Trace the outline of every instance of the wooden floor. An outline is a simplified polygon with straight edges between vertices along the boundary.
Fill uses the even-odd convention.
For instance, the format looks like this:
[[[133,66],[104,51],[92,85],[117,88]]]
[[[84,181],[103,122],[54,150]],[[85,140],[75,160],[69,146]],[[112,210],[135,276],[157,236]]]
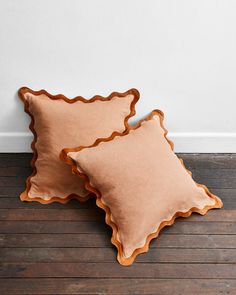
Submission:
[[[18,195],[24,188],[25,179],[31,172],[30,165],[31,154],[0,154],[0,277],[0,295],[22,294],[114,294],[201,295],[236,294],[236,154],[200,154],[181,154],[186,164],[193,172],[195,180],[205,184],[216,194],[221,197],[224,203],[224,208],[220,210],[213,210],[203,217],[196,214],[187,219],[178,219],[174,225],[163,230],[158,238],[153,241],[149,252],[141,255],[131,267],[121,267],[116,260],[116,249],[112,247],[110,242],[111,230],[104,222],[104,215],[101,209],[97,209],[93,200],[81,204],[75,200],[65,205],[56,204],[42,205],[35,203],[24,203],[19,200]]]

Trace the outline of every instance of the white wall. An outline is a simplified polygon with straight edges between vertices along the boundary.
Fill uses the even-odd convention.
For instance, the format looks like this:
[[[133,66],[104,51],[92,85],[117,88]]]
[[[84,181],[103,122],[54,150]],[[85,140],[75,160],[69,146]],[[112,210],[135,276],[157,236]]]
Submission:
[[[141,98],[137,108],[138,119],[155,108],[161,108],[166,114],[166,124],[176,145],[176,150],[184,152],[236,152],[236,0],[132,0],[101,0],[97,1],[85,0],[0,0],[0,151],[29,151],[30,136],[28,130],[29,118],[24,114],[22,105],[16,94],[18,88],[24,85],[36,90],[43,88],[54,94],[63,93],[70,97],[81,95],[89,98],[95,94],[108,95],[112,90],[123,91],[134,86],[140,90]]]

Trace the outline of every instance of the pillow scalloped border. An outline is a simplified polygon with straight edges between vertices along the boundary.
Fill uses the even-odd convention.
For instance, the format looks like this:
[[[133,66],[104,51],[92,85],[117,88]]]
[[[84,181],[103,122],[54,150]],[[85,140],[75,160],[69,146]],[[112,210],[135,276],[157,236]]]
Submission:
[[[25,190],[20,194],[20,199],[23,201],[36,201],[42,204],[47,204],[57,202],[64,204],[72,199],[76,199],[80,201],[80,202],[84,202],[89,199],[91,194],[90,195],[89,191],[87,196],[83,197],[76,194],[71,194],[64,198],[56,197],[58,196],[53,197],[49,200],[45,200],[38,197],[34,198],[30,198],[28,195],[31,185],[31,177],[37,174],[37,170],[35,164],[37,160],[38,156],[38,152],[36,148],[37,134],[34,128],[35,120],[29,109],[29,104],[25,97],[25,93],[30,93],[36,96],[45,95],[49,98],[53,100],[59,100],[61,99],[68,103],[72,104],[78,101],[86,103],[91,103],[95,101],[110,101],[114,96],[120,97],[124,97],[128,95],[132,94],[134,98],[133,99],[130,105],[130,112],[124,119],[124,126],[125,128],[124,133],[129,127],[128,122],[129,118],[130,118],[136,114],[135,107],[136,104],[139,99],[140,95],[138,89],[132,88],[125,92],[113,92],[107,97],[96,95],[89,99],[85,99],[85,98],[81,96],[77,96],[72,99],[67,98],[65,95],[61,94],[53,95],[44,90],[35,91],[27,87],[21,87],[18,91],[18,95],[24,104],[24,111],[30,116],[31,120],[29,128],[33,134],[33,140],[31,144],[31,148],[33,152],[33,156],[31,162],[31,166],[33,170],[32,174],[28,177],[27,177]]]
[[[135,126],[130,126],[125,133],[114,132],[110,137],[106,138],[100,138],[95,141],[93,145],[89,146],[81,146],[77,148],[72,149],[68,148],[63,149],[60,155],[61,160],[72,166],[72,172],[78,175],[85,180],[85,185],[86,189],[96,195],[96,202],[97,206],[103,209],[106,214],[105,221],[112,229],[112,236],[111,241],[113,245],[115,245],[118,251],[117,255],[117,259],[121,265],[127,266],[133,263],[137,255],[147,252],[149,249],[149,245],[152,239],[156,238],[159,234],[162,228],[172,225],[177,217],[188,217],[194,212],[204,215],[206,214],[208,210],[215,208],[221,208],[223,205],[222,201],[218,197],[211,193],[205,185],[195,182],[197,186],[202,187],[205,191],[207,195],[215,200],[215,204],[211,206],[206,206],[202,209],[195,207],[186,212],[176,212],[172,218],[167,221],[163,221],[155,232],[150,234],[147,236],[145,245],[135,250],[130,257],[126,258],[124,255],[122,246],[121,242],[117,238],[118,228],[116,224],[112,221],[111,215],[111,211],[109,207],[103,204],[102,200],[102,196],[99,190],[91,185],[89,177],[85,174],[78,171],[76,162],[67,155],[68,152],[76,152],[80,151],[85,148],[91,148],[96,146],[103,142],[111,141],[117,136],[124,136],[128,134],[132,130],[134,130],[140,127],[144,121],[152,120],[153,116],[158,115],[160,119],[160,123],[161,127],[164,131],[164,136],[173,151],[174,147],[174,143],[166,137],[168,132],[163,124],[164,116],[163,112],[159,110],[153,110],[149,116],[144,119],[139,121]],[[181,163],[188,173],[191,175],[193,174],[186,168],[182,159],[178,157]]]

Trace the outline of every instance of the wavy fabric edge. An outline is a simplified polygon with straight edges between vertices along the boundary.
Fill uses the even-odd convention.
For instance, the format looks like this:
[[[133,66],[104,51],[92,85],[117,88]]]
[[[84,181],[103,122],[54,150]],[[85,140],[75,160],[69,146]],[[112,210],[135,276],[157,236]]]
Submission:
[[[31,148],[33,152],[33,156],[31,161],[32,173],[26,180],[26,187],[24,191],[20,195],[21,201],[27,201],[31,202],[34,201],[38,202],[42,204],[49,204],[55,202],[64,204],[68,202],[72,199],[76,199],[81,202],[85,202],[91,197],[91,193],[88,191],[88,195],[83,197],[76,194],[71,194],[64,198],[56,197],[58,196],[53,197],[48,200],[45,200],[38,197],[34,198],[29,197],[28,193],[30,189],[31,185],[31,178],[37,174],[37,170],[35,164],[37,160],[38,156],[38,152],[36,148],[37,137],[38,137],[34,127],[35,122],[34,117],[31,113],[29,109],[29,102],[25,98],[25,94],[28,93],[38,96],[44,94],[49,98],[53,100],[57,100],[61,99],[68,103],[72,104],[78,101],[85,103],[91,103],[95,101],[110,101],[114,97],[124,97],[131,94],[134,97],[130,105],[130,112],[124,119],[124,125],[125,129],[124,132],[129,128],[128,121],[130,118],[136,114],[135,107],[136,104],[139,99],[140,95],[138,89],[132,88],[127,91],[122,93],[118,92],[112,92],[109,96],[105,97],[98,95],[96,95],[89,99],[85,99],[85,98],[81,96],[77,96],[71,100],[62,94],[53,95],[44,90],[35,91],[27,87],[21,87],[18,91],[18,95],[24,104],[24,111],[30,116],[31,120],[29,126],[29,128],[33,134],[33,140],[31,143]]]
[[[117,258],[118,262],[122,265],[127,266],[131,265],[134,261],[137,255],[147,252],[149,249],[149,245],[152,239],[156,238],[164,227],[172,225],[177,217],[189,217],[193,213],[198,213],[204,216],[210,209],[217,208],[221,208],[223,204],[220,198],[210,192],[208,188],[204,184],[199,184],[195,181],[194,181],[198,187],[202,187],[207,195],[215,200],[215,204],[211,206],[207,205],[201,209],[194,207],[186,212],[176,212],[171,219],[166,221],[162,221],[160,225],[155,232],[150,234],[146,237],[146,241],[143,247],[137,248],[128,259],[124,255],[123,248],[121,242],[117,238],[118,228],[116,224],[112,221],[112,216],[110,208],[102,203],[102,195],[100,191],[91,185],[90,179],[86,174],[79,171],[78,170],[76,161],[66,155],[70,152],[78,152],[86,148],[91,148],[96,146],[103,142],[111,141],[118,136],[124,136],[130,133],[129,132],[138,128],[142,125],[143,122],[150,120],[156,115],[158,115],[160,119],[160,123],[161,127],[164,131],[164,136],[173,151],[174,150],[174,146],[173,142],[168,139],[167,136],[168,131],[163,124],[164,119],[164,115],[162,111],[156,109],[151,112],[151,114],[144,119],[140,120],[135,126],[130,126],[125,133],[114,132],[110,137],[106,138],[100,138],[95,141],[93,145],[87,146],[81,146],[77,148],[66,148],[61,151],[60,156],[61,160],[72,166],[72,172],[78,175],[85,180],[85,186],[87,190],[96,195],[96,202],[97,206],[104,210],[106,214],[105,218],[105,222],[112,228],[112,233],[111,242],[118,249]],[[193,174],[186,168],[182,159],[178,157],[185,170],[191,175]]]

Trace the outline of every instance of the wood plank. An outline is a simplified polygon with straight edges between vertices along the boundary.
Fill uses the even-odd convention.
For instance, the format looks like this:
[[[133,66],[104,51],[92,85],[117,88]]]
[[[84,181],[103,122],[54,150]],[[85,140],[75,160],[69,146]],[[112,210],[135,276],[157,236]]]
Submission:
[[[2,221],[0,224],[0,233],[92,233],[105,232],[111,228],[101,222],[87,222],[65,221],[20,221],[22,222],[14,221]]]
[[[138,278],[179,279],[217,279],[215,278],[224,279],[236,279],[236,264],[157,264],[134,264],[130,267],[124,267],[116,263],[59,263],[10,263],[4,263],[0,265],[0,276],[3,278],[13,278],[17,277],[24,278],[40,277],[45,278],[49,277],[54,278],[62,277],[63,278],[74,278],[72,277],[83,278],[89,277],[92,278]]]
[[[234,188],[210,188],[209,186],[210,191],[221,198],[224,202],[227,201],[232,201],[232,203],[235,202],[236,198],[236,189]],[[2,200],[2,198],[9,197],[7,198],[17,199],[22,191],[26,188],[25,187],[24,185],[21,187],[1,187],[0,190],[0,204]]]
[[[224,189],[235,188],[236,182],[236,169],[223,169],[217,168],[219,169],[191,169],[192,175],[194,180],[198,183],[202,183],[204,184],[212,190],[213,189]]]
[[[24,188],[26,179],[26,177],[24,176],[19,175],[21,176],[1,176],[0,179],[0,187],[4,187],[6,186],[13,187],[17,187]]]
[[[218,169],[200,168],[198,169],[196,168],[192,169],[188,169],[193,173],[193,176],[202,177],[204,180],[204,178],[209,179],[228,178],[236,178],[236,168],[232,169],[224,169],[216,168]],[[32,172],[32,168],[30,167],[0,167],[0,179],[8,178],[10,182],[11,179],[15,185],[16,180],[20,177],[22,178],[22,182],[23,184],[25,180]]]
[[[202,216],[196,213],[193,213],[190,217],[186,218],[180,218],[179,217],[178,222],[194,222],[192,221],[204,222],[208,221],[215,222],[236,222],[236,210],[226,210],[222,209],[218,210],[218,209],[216,210],[210,210],[206,215]]]
[[[117,251],[113,248],[96,248],[96,252],[93,248],[2,248],[0,251],[0,262],[47,262],[56,263],[69,262],[73,263],[77,262],[92,263],[90,262],[102,263],[108,262],[117,264],[116,259]],[[192,249],[162,248],[158,249],[152,248],[146,253],[137,257],[136,262],[151,263],[216,263],[220,264],[221,263],[236,263],[236,249]]]
[[[25,178],[31,175],[32,171],[31,167],[0,167],[0,177],[4,176],[7,177],[17,176],[19,175],[25,177]]]
[[[104,211],[99,208],[89,209],[57,209],[53,210],[49,209],[28,209],[0,209],[0,220],[17,221],[32,221],[36,220],[47,221],[98,221],[102,222],[105,220],[105,216]],[[236,222],[236,210],[222,210],[211,210],[203,217],[197,213],[193,213],[190,217],[186,218],[179,218],[178,222],[190,222],[195,221],[204,222],[208,221],[215,222],[225,221],[223,222]]]
[[[98,208],[91,209],[79,209],[81,210],[75,209],[53,209],[55,210],[47,209],[0,209],[0,220],[15,220],[22,221],[33,220],[60,221],[58,220],[65,221],[101,221],[101,222],[105,220],[105,216],[104,211]],[[232,213],[230,218],[230,214],[224,214],[225,218],[233,219],[234,215]],[[236,220],[236,209],[235,211],[235,222]]]
[[[2,197],[17,198],[19,197],[21,193],[25,190],[25,183],[19,187],[15,186],[6,186],[0,187],[0,201]]]
[[[8,209],[13,208],[46,208],[50,209],[59,207],[60,208],[69,208],[73,207],[77,208],[81,206],[79,205],[80,201],[73,200],[68,203],[64,205],[61,205],[56,203],[47,205],[48,206],[42,205],[41,205],[37,202],[24,202],[22,203],[19,198],[19,196],[22,191],[22,189],[5,187],[0,189],[0,208],[4,208]],[[224,208],[227,209],[236,209],[236,189],[212,189],[211,192],[219,196],[222,200],[224,204]],[[82,204],[83,207],[86,207],[88,202],[94,202],[93,206],[96,207],[95,205],[95,201],[94,200],[90,200]],[[91,207],[90,204],[89,207]]]
[[[211,188],[212,193],[213,193],[218,196],[224,200],[231,200],[235,201],[236,199],[236,189],[234,188]],[[0,202],[2,197],[7,198],[5,197],[17,199],[20,194],[25,188],[24,186],[20,187],[2,187],[0,190]]]
[[[192,153],[190,154],[178,153],[178,156],[184,160],[185,164],[190,170],[193,169],[199,169],[203,168],[214,169],[235,169],[236,167],[236,154],[202,154]]]
[[[37,202],[24,202],[20,201],[19,197],[17,196],[14,198],[10,198],[0,197],[0,208],[3,209],[38,209],[36,210],[43,209],[81,209],[90,208],[92,209],[96,208],[95,202],[94,200],[90,200],[83,203],[80,202],[76,200],[72,200],[70,201],[66,204],[61,204],[56,202],[51,204],[45,205],[43,205]],[[223,209],[226,210],[235,210],[236,208],[236,198],[228,199],[222,198],[223,204],[224,204]],[[218,209],[217,212],[219,211]]]
[[[2,221],[0,224],[0,233],[95,233],[106,232],[111,229],[105,223],[101,222],[87,222],[65,221],[20,221],[22,222],[14,221]],[[171,234],[236,234],[236,223],[230,222],[196,222],[186,222],[177,220],[174,225],[170,227],[166,227],[162,230],[162,234],[168,233]]]
[[[46,209],[46,208],[51,210],[52,209],[76,209],[97,208],[96,204],[95,203],[95,199],[91,199],[86,201],[87,202],[80,202],[77,200],[70,200],[67,204],[63,204],[56,202],[50,204],[44,205],[34,201],[30,202],[22,202],[17,195],[15,198],[10,198],[0,197],[0,208],[3,209],[22,209],[20,208],[27,209]]]
[[[222,178],[220,177],[227,178],[236,178],[236,167],[230,169],[222,168],[222,170],[219,166],[219,168],[211,169],[206,166],[205,168],[194,168],[190,169],[193,174],[193,176],[205,178]],[[15,179],[14,177],[20,176],[24,179],[31,175],[32,171],[32,169],[30,166],[26,167],[1,167],[0,165],[0,177],[12,177],[13,181]]]
[[[212,187],[211,192],[214,194],[218,196],[224,201],[230,200],[235,202],[236,198],[236,189],[232,189],[226,188],[225,189],[221,188],[213,188]]]
[[[56,279],[48,278],[44,279],[40,278],[38,279],[0,279],[1,290],[3,295],[35,295],[58,294],[71,295],[78,294],[76,295],[88,294],[92,295],[97,294],[115,294],[132,295],[137,294],[154,295],[168,295],[173,294],[180,295],[188,295],[192,294],[203,295],[236,295],[236,280],[224,279],[145,279],[87,279],[89,278],[80,279],[76,278],[72,279],[66,279],[60,278]]]
[[[31,221],[35,220],[48,221],[98,221],[102,222],[105,220],[105,216],[104,211],[99,208],[89,209],[57,209],[53,210],[49,209],[28,209],[0,209],[0,220],[17,221]],[[211,210],[203,217],[197,213],[193,213],[190,217],[186,218],[179,218],[178,222],[190,222],[194,221],[205,222],[205,221],[218,222],[222,221],[227,222],[236,222],[236,210],[222,210]]]
[[[218,177],[220,178],[209,178],[203,177],[200,175],[196,176],[198,177],[193,177],[196,182],[202,184],[206,185],[210,190],[217,189],[221,188],[221,189],[225,188],[226,189],[232,188],[236,188],[236,178]]]
[[[218,179],[223,177],[224,178],[231,178],[235,179],[236,177],[236,167],[233,169],[224,169],[219,168],[215,169],[204,168],[192,169],[191,172],[192,172],[194,177],[200,177],[203,179]]]
[[[0,167],[29,167],[32,159],[32,153],[0,153]]]
[[[228,153],[219,153],[221,154],[213,153],[199,153],[177,153],[177,155],[183,159],[187,164],[198,168],[205,167],[210,165],[211,168],[217,167],[218,168],[236,168],[236,154]],[[1,167],[5,164],[10,167],[12,166],[11,163],[15,165],[20,166],[20,165],[22,161],[25,166],[25,162],[26,163],[28,167],[32,157],[32,153],[1,153],[0,156],[0,163],[2,163]]]
[[[176,154],[185,161],[186,166],[192,169],[196,168],[200,168],[217,169],[219,168],[224,169],[232,169],[236,168],[236,154],[201,154],[193,153],[189,154],[181,153]],[[32,153],[0,153],[0,167],[29,167],[32,157]]]
[[[55,247],[89,247],[87,248],[96,247],[112,247],[110,240],[110,232],[105,233],[89,234],[0,234],[0,247],[7,247],[18,248],[22,247],[25,248],[44,247],[48,248]],[[150,245],[151,248],[191,248],[189,249],[204,248],[208,249],[215,248],[236,248],[236,235],[190,235],[160,234],[158,238],[153,240]]]

